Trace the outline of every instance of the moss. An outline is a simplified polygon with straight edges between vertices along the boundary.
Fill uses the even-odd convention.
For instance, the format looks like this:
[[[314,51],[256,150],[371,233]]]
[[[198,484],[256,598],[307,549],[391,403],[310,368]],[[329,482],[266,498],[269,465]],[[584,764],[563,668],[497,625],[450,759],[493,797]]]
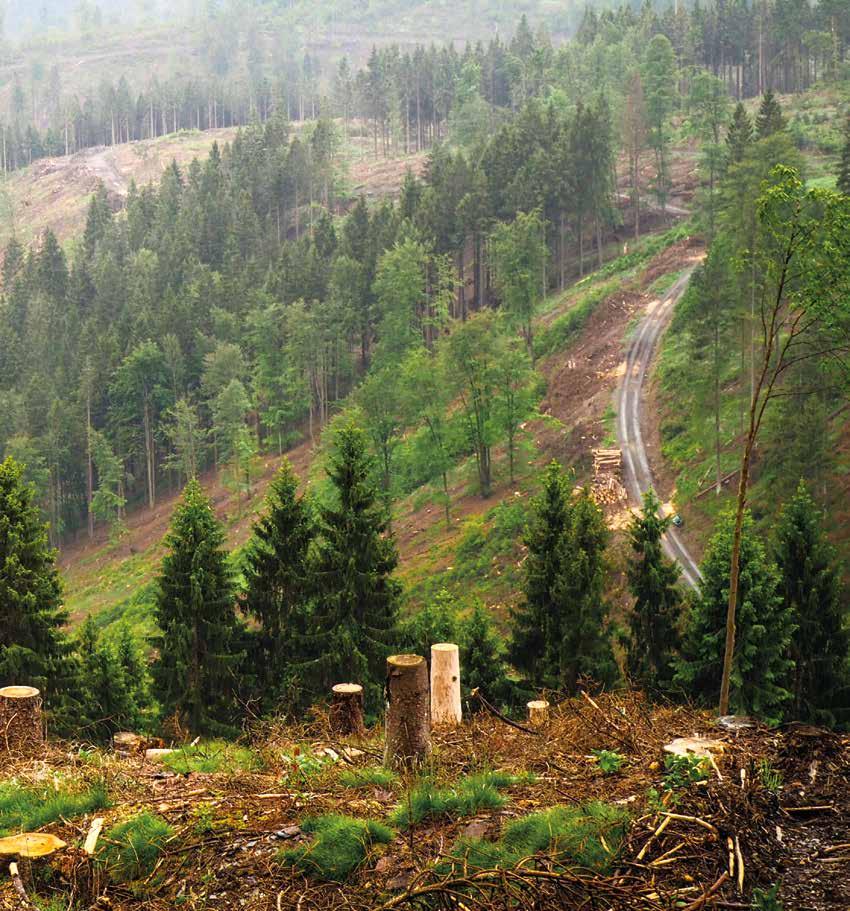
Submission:
[[[623,809],[595,801],[580,806],[570,807],[559,806],[515,820],[507,825],[499,842],[490,842],[479,839],[460,839],[452,851],[453,860],[442,866],[439,872],[446,874],[458,873],[462,870],[509,868],[538,854],[544,853],[559,866],[587,869],[602,873],[611,868],[618,855],[628,827],[628,815]]]
[[[84,790],[69,788],[52,789],[23,787],[14,782],[7,782],[0,786],[0,834],[37,830],[61,818],[68,819],[87,814],[108,806],[108,795],[103,782],[97,782]]]
[[[259,756],[253,751],[245,747],[223,741],[215,740],[181,748],[163,757],[162,764],[167,769],[182,774],[191,772],[212,773],[224,772],[231,773],[242,771],[253,771],[261,768],[262,764]]]
[[[148,812],[144,812],[111,828],[106,834],[103,840],[105,846],[98,856],[113,882],[118,883],[131,882],[151,874],[167,842],[173,834],[173,829],[162,817]]]
[[[306,819],[302,824],[302,832],[314,835],[314,840],[308,845],[286,850],[279,855],[282,863],[297,868],[310,877],[333,882],[343,882],[362,866],[375,844],[388,844],[392,839],[392,831],[384,825],[373,820],[362,820],[336,814]]]

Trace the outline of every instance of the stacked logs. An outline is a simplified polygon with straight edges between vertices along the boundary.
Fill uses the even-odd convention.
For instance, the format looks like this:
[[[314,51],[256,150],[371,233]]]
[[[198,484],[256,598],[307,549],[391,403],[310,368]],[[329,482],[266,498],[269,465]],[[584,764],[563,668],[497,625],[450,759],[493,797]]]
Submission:
[[[594,467],[594,479],[592,485],[592,497],[599,506],[610,505],[616,506],[628,500],[627,493],[619,478],[622,462],[622,452],[618,449],[593,449]]]

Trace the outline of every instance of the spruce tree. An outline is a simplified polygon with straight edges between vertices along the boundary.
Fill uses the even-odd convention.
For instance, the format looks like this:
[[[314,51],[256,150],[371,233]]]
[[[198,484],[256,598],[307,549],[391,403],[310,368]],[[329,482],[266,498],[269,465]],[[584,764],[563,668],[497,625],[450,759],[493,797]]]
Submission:
[[[47,528],[41,519],[33,488],[24,482],[24,467],[8,457],[0,466],[0,685],[33,685],[47,695],[48,703],[66,688],[72,667],[68,659],[70,649],[62,631],[68,615],[62,610],[62,586],[55,563],[55,551],[49,547]]]
[[[756,133],[759,141],[785,129],[787,124],[782,112],[782,108],[771,89],[767,90],[762,99],[756,119]]]
[[[310,624],[312,634],[305,636],[305,647],[316,656],[305,669],[311,673],[317,694],[326,694],[334,683],[352,681],[364,686],[367,706],[374,710],[379,705],[387,655],[391,653],[401,587],[391,576],[399,561],[395,543],[389,532],[388,516],[373,480],[373,467],[368,455],[365,433],[359,428],[349,423],[336,432],[328,473],[333,490],[332,502],[320,509],[318,535],[310,566],[315,595],[315,605]]]
[[[680,575],[678,566],[663,554],[662,536],[670,525],[670,519],[659,516],[660,502],[653,491],[649,490],[644,494],[642,514],[634,516],[629,532],[632,554],[627,569],[629,588],[636,601],[629,619],[631,635],[628,648],[628,671],[634,681],[645,687],[664,688],[671,682],[674,674],[674,659],[679,647],[678,627],[681,604],[680,592],[677,587]]]
[[[843,148],[837,178],[837,189],[842,193],[846,195],[850,195],[850,116],[845,126],[845,135]]]
[[[466,691],[479,690],[487,700],[498,705],[504,705],[511,700],[512,685],[507,675],[502,641],[486,608],[482,603],[476,601],[470,614],[463,622],[460,638],[461,656],[461,680]]]
[[[550,624],[554,621],[557,608],[554,598],[554,587],[561,571],[562,542],[570,522],[570,490],[559,463],[552,461],[545,474],[542,491],[532,503],[531,517],[524,539],[528,553],[523,565],[523,600],[512,613],[512,633],[509,652],[511,663],[535,683],[542,683],[547,675],[544,660],[545,645],[551,634]]]
[[[233,577],[224,548],[224,534],[200,485],[194,479],[185,488],[182,500],[174,512],[170,531],[165,540],[168,551],[163,560],[155,604],[155,618],[161,633],[152,640],[158,654],[152,669],[155,692],[165,718],[174,717],[195,732],[214,732],[233,720],[233,703],[239,654],[240,630],[235,611],[235,594]]]
[[[741,162],[753,140],[753,124],[743,104],[739,102],[734,111],[732,119],[727,132],[726,141],[726,159],[728,164],[735,164]]]
[[[792,664],[788,655],[794,628],[792,610],[783,604],[779,591],[779,576],[776,566],[768,557],[763,543],[756,533],[751,515],[747,512],[744,517],[739,580],[736,646],[732,671],[730,707],[736,713],[753,714],[769,721],[779,720],[790,697],[789,686]],[[689,694],[708,702],[716,699],[721,680],[725,642],[725,630],[729,591],[729,580],[735,515],[729,511],[720,518],[717,530],[708,545],[702,566],[703,582],[688,611],[682,655],[675,680]]]
[[[285,461],[271,485],[266,500],[266,512],[255,523],[246,551],[243,570],[245,581],[244,608],[259,625],[252,669],[261,688],[261,704],[268,709],[281,699],[292,696],[291,687],[293,683],[292,662],[299,657],[294,651],[295,642],[307,632],[308,582],[307,558],[309,546],[314,536],[314,527],[309,503],[298,494],[298,480],[289,462]]]
[[[796,628],[791,643],[791,655],[795,663],[790,711],[793,717],[810,721],[834,723],[836,711],[850,706],[848,687],[848,658],[850,639],[843,615],[844,607],[834,548],[827,541],[822,525],[822,514],[801,480],[796,493],[783,510],[778,526],[775,554],[781,577],[781,589],[785,608],[791,611]]]

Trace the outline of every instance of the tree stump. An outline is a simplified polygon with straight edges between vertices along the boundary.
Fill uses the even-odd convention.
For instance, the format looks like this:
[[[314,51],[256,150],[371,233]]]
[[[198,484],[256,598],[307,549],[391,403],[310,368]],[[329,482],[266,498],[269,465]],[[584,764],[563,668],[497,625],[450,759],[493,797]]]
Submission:
[[[549,716],[549,703],[544,700],[534,700],[527,703],[529,722],[532,726],[542,726],[547,723]]]
[[[426,761],[431,752],[430,722],[430,702],[428,668],[425,659],[418,655],[403,654],[389,657],[387,661],[386,707],[386,738],[384,764],[391,769],[415,769]]]
[[[146,745],[145,738],[138,734],[131,732],[121,731],[113,734],[112,745],[115,753],[124,758],[143,753]]]
[[[332,696],[329,714],[330,727],[333,733],[339,735],[361,735],[365,733],[363,701],[363,688],[360,684],[348,683],[341,683],[332,687]]]
[[[431,693],[431,717],[433,725],[443,725],[455,728],[462,720],[459,650],[457,645],[448,643],[432,644],[430,677]]]
[[[44,732],[42,716],[42,698],[39,690],[29,686],[8,686],[0,689],[0,751],[6,751],[10,753],[31,754],[39,751],[44,745]]]

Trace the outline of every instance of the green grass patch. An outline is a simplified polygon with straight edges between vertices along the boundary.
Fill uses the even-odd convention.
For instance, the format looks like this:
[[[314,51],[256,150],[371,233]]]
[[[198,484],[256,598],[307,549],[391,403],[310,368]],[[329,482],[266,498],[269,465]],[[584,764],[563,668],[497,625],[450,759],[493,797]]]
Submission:
[[[262,760],[252,749],[223,741],[215,740],[181,748],[163,757],[162,765],[169,770],[181,774],[187,774],[191,772],[210,773],[230,773],[259,770],[262,766]]]
[[[106,787],[102,782],[97,782],[83,790],[24,787],[14,782],[6,782],[0,786],[0,835],[4,835],[37,830],[59,819],[70,819],[102,809],[109,805]]]
[[[340,784],[347,788],[373,787],[390,788],[397,782],[397,776],[391,770],[376,766],[374,767],[363,767],[344,771],[340,776]]]
[[[521,782],[520,778],[501,772],[486,772],[463,777],[454,787],[439,787],[429,780],[423,781],[409,792],[393,812],[391,819],[394,824],[403,829],[420,823],[424,820],[444,817],[457,818],[474,815],[484,809],[500,809],[508,801],[499,791]]]
[[[343,882],[365,863],[375,845],[389,843],[392,839],[392,831],[386,826],[374,820],[361,820],[342,815],[332,814],[305,820],[302,824],[302,831],[315,837],[309,845],[286,850],[279,855],[281,862],[289,866],[293,866],[312,878],[333,882]]]
[[[106,869],[111,880],[116,883],[132,882],[148,875],[152,872],[167,842],[173,836],[173,829],[162,817],[148,812],[144,812],[111,828],[105,835],[103,841],[105,846],[97,857]]]
[[[480,839],[460,839],[452,851],[452,861],[440,871],[451,874],[485,869],[510,868],[539,854],[544,854],[561,868],[578,868],[601,872],[610,870],[617,858],[628,828],[629,816],[624,809],[598,801],[578,806],[559,806],[515,820],[506,826],[499,841],[491,842]]]
[[[545,357],[565,348],[574,341],[585,325],[597,306],[620,287],[620,280],[615,280],[592,286],[578,298],[572,307],[552,321],[549,325],[538,328],[533,339],[535,358]]]

